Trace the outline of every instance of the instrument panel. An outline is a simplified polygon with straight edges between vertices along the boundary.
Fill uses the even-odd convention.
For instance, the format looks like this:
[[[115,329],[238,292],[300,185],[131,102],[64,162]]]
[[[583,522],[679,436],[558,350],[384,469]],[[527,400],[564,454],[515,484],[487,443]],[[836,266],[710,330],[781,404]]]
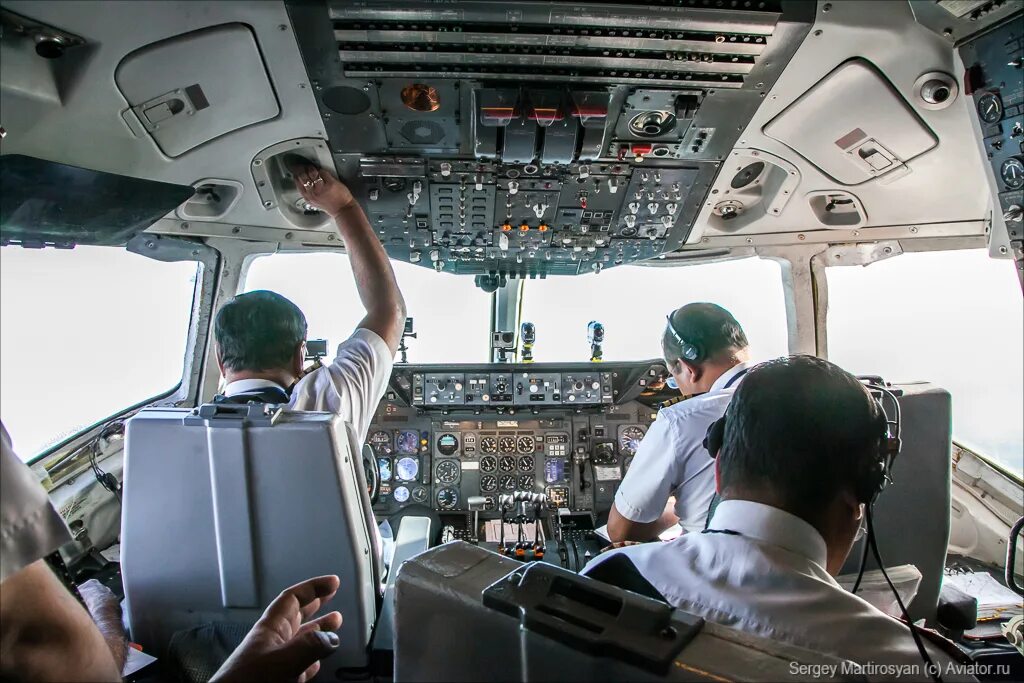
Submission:
[[[374,512],[384,517],[411,505],[423,505],[443,514],[469,513],[471,507],[485,517],[496,516],[499,496],[520,492],[545,494],[547,509],[588,513],[607,508],[640,440],[656,416],[656,403],[663,398],[665,369],[660,361],[620,364],[603,363],[446,366],[396,366],[387,392],[372,421],[366,442],[374,449],[381,474],[381,493]]]

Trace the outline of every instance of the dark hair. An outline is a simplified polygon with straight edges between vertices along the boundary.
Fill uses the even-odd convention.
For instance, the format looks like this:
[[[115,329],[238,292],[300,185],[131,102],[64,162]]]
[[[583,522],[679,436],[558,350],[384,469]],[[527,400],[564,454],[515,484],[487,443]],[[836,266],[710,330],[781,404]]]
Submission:
[[[831,501],[844,490],[856,493],[859,479],[877,457],[886,426],[884,413],[863,384],[852,375],[832,363],[816,357],[799,355],[769,361],[750,370],[736,391],[726,412],[726,425],[722,447],[718,455],[721,489],[771,491],[785,509],[805,519],[816,519]]]
[[[724,353],[734,349],[745,349],[748,345],[748,340],[741,326],[729,311],[713,303],[690,303],[671,313],[671,324],[687,343],[698,345],[702,351],[698,363],[716,359]],[[665,360],[672,366],[684,357],[681,346],[666,324],[666,329],[663,335],[662,344]]]
[[[250,370],[255,371],[278,369],[288,367],[298,345],[305,340],[307,329],[306,319],[301,311],[293,302],[274,292],[259,290],[235,296],[219,310],[215,320],[214,332],[223,365],[234,371]]]

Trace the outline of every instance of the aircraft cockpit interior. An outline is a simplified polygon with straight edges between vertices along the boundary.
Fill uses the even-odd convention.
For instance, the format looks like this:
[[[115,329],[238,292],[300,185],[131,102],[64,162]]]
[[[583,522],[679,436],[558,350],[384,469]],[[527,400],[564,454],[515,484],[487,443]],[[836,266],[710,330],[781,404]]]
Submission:
[[[1024,680],[1024,360],[1024,7],[1019,0],[514,0],[292,0],[181,2],[2,0],[0,7],[0,248],[3,451],[44,493],[70,535],[46,557],[62,583],[92,612],[91,578],[113,599],[127,649],[117,667],[128,681],[279,680],[259,659],[259,631],[281,592],[314,576],[337,575],[341,584],[316,605],[343,615],[330,648],[281,681],[499,681]],[[760,460],[766,494],[742,500],[718,453],[753,452],[793,404],[793,451],[839,452],[855,410],[828,433],[824,417],[845,405],[837,393],[802,404],[805,386],[786,387],[741,420],[762,375],[822,371],[816,357],[851,374],[876,427],[868,472],[857,469],[851,508],[866,516],[837,556],[831,535],[837,501],[812,492],[790,505],[771,478],[799,476],[799,467]],[[745,597],[722,588],[753,568],[771,533],[779,536],[774,563],[810,547],[814,596],[769,576]],[[664,577],[684,566],[723,594],[705,604]],[[18,651],[1,646],[0,675],[18,671]],[[802,515],[820,497],[834,517]],[[881,646],[896,628],[903,648]],[[265,352],[241,349],[249,334]]]

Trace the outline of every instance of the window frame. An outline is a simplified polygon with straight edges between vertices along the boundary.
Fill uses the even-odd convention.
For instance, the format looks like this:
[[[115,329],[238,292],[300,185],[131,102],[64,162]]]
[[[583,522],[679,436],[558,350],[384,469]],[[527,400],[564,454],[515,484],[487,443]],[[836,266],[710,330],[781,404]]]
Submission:
[[[984,249],[988,246],[985,236],[971,237],[939,238],[921,238],[913,240],[891,240],[882,242],[826,245],[826,249],[819,250],[810,258],[807,281],[804,286],[810,285],[814,302],[814,332],[819,356],[829,360],[827,349],[828,299],[827,269],[862,266],[911,253],[947,252]],[[977,451],[959,442],[953,437],[952,443],[956,449],[971,453],[1001,474],[1020,484],[1024,483],[1024,477],[1009,470],[991,456]],[[1024,283],[1020,291],[1024,295]]]
[[[165,391],[126,407],[87,426],[59,441],[24,462],[38,474],[51,478],[51,489],[76,476],[82,468],[81,458],[88,456],[87,447],[105,426],[148,406],[162,404],[196,404],[200,385],[199,379],[206,352],[206,340],[210,326],[210,315],[205,314],[212,309],[221,262],[219,251],[208,246],[182,239],[142,233],[124,245],[100,247],[112,249],[122,249],[157,261],[191,261],[196,263],[196,273],[181,376],[177,384]],[[10,245],[3,248],[22,248],[17,245]]]

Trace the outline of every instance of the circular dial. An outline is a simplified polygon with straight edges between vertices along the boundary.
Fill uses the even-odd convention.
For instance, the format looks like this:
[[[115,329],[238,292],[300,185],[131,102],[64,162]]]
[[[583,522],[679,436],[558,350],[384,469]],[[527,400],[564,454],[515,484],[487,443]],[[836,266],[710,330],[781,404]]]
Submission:
[[[979,98],[977,105],[977,110],[982,121],[991,124],[1000,121],[1002,117],[1003,109],[1001,100],[997,94],[992,93],[988,93]]]
[[[631,457],[636,454],[639,444],[645,434],[644,428],[635,425],[626,427],[620,432],[619,443],[619,452],[625,456]]]
[[[392,438],[390,433],[382,430],[373,432],[370,436],[368,442],[371,446],[374,452],[379,456],[385,457],[391,455],[393,451],[392,444]]]
[[[515,457],[511,456],[502,456],[499,461],[499,466],[502,472],[514,472],[516,469],[516,461]]]
[[[400,503],[404,503],[408,500],[410,496],[410,492],[408,488],[404,486],[397,486],[393,492],[393,496],[396,502]]]
[[[439,490],[436,497],[438,508],[446,510],[451,510],[457,506],[459,500],[457,491],[452,488],[446,487]]]
[[[460,470],[458,463],[454,460],[442,460],[438,462],[435,471],[436,479],[440,482],[446,484],[451,484],[456,482],[459,478]]]
[[[492,455],[485,455],[480,460],[480,466],[482,471],[487,472],[492,472],[496,470],[498,465],[497,459]]]
[[[413,488],[412,494],[413,500],[419,503],[423,503],[427,501],[428,497],[428,493],[427,489],[421,486]]]
[[[495,498],[492,496],[486,496],[485,498],[484,509],[488,511],[493,511],[496,506]]]
[[[518,467],[520,471],[529,472],[533,472],[535,465],[534,458],[531,456],[521,456],[518,461]]]
[[[399,433],[397,444],[397,452],[404,455],[416,454],[418,450],[420,437],[417,431],[405,430]]]
[[[1019,157],[1011,157],[1002,163],[1000,170],[1001,178],[1008,188],[1013,189],[1018,189],[1024,186],[1024,160]]]
[[[449,456],[454,454],[458,449],[459,443],[458,438],[453,434],[447,433],[440,436],[437,441],[437,447],[439,452],[443,455]]]
[[[390,481],[392,477],[392,466],[390,458],[378,458],[377,464],[380,475],[380,481],[385,482]]]
[[[482,492],[487,492],[487,493],[496,491],[498,487],[498,483],[497,478],[493,475],[483,475],[480,480],[480,487]]]
[[[400,480],[411,481],[416,479],[418,475],[419,465],[418,461],[414,458],[410,457],[403,457],[396,462],[396,478]]]
[[[534,486],[534,479],[533,475],[526,474],[528,475],[521,475],[518,479],[517,483],[520,490],[527,491],[531,491]]]
[[[495,437],[486,436],[481,438],[480,445],[482,453],[489,454],[497,453],[498,449],[497,440]]]
[[[512,491],[515,489],[516,479],[514,475],[507,474],[500,476],[499,481],[500,488],[505,491]]]
[[[533,436],[520,436],[517,440],[517,449],[519,453],[528,454],[532,454],[535,449],[535,442]]]
[[[516,453],[516,441],[515,437],[508,436],[504,436],[498,438],[498,450],[502,453]]]

